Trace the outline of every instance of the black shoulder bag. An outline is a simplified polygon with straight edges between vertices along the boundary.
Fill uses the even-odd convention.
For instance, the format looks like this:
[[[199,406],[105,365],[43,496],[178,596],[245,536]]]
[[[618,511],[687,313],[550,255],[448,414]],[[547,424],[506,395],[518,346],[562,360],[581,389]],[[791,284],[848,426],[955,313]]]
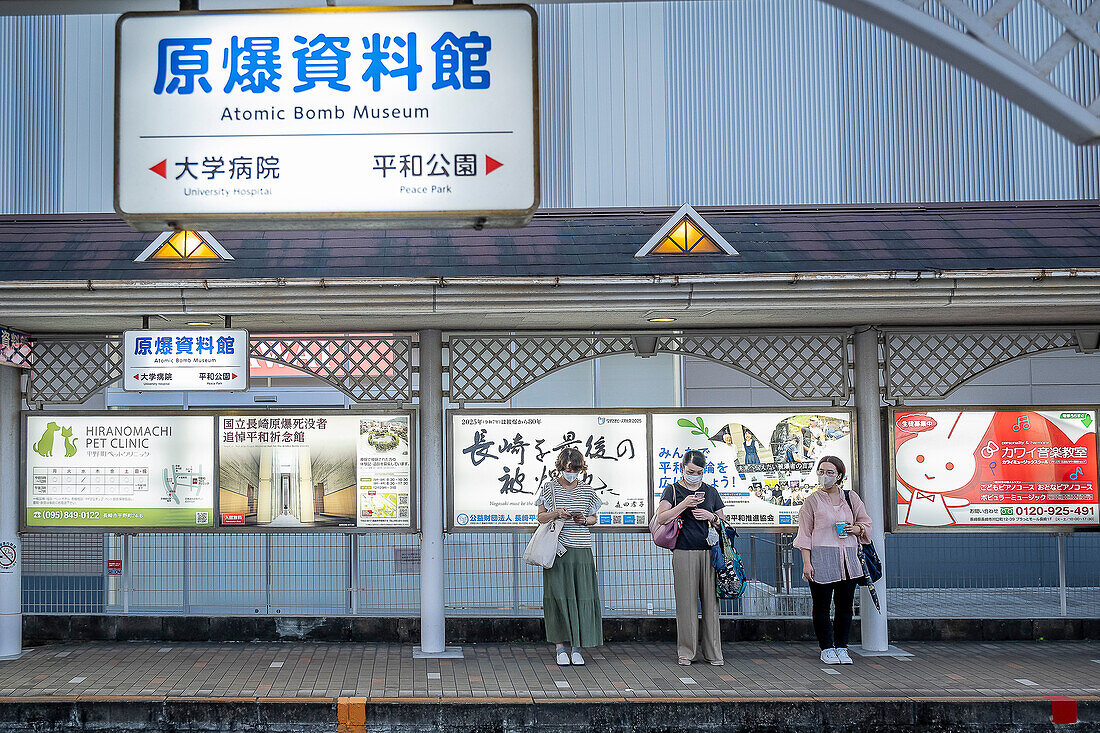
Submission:
[[[882,564],[873,543],[869,542],[865,544],[861,542],[858,547],[858,552],[865,575],[856,581],[858,585],[867,586],[879,580],[882,576]],[[855,513],[850,497],[850,490],[844,490],[845,499],[848,503],[853,515],[853,523],[855,520]]]

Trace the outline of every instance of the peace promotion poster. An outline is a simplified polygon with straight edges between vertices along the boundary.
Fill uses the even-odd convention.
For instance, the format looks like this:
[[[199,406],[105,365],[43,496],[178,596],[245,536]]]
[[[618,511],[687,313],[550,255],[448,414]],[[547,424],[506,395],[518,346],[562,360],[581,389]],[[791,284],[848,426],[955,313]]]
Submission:
[[[674,412],[654,413],[652,417],[653,442],[652,457],[655,483],[653,500],[656,507],[665,488],[680,478],[683,455],[688,450],[701,450],[708,458],[703,480],[715,486],[725,503],[724,515],[734,526],[792,528],[797,526],[800,506],[818,485],[816,463],[824,454],[838,457],[847,465],[849,476],[844,488],[853,489],[851,415],[846,411],[793,411],[723,412],[684,409]]]
[[[142,416],[32,415],[26,418],[26,466],[25,519],[27,527],[82,528],[128,527],[139,528],[213,528],[213,418],[209,416]]]
[[[607,528],[634,528],[646,526],[648,506],[647,428],[645,414],[540,413],[519,414],[498,412],[477,413],[451,412],[452,503],[448,525],[457,529],[532,527],[537,523],[535,503],[541,485],[549,478],[559,452],[565,447],[577,448],[584,456],[589,470],[579,480],[592,486],[604,504],[598,512],[598,525]]]
[[[1098,524],[1096,411],[1072,408],[1033,410],[894,411],[892,420],[897,526],[902,527],[958,527]]]
[[[410,418],[408,414],[382,415],[219,416],[219,506],[221,527],[305,528],[310,527],[411,528],[413,519],[411,480]]]

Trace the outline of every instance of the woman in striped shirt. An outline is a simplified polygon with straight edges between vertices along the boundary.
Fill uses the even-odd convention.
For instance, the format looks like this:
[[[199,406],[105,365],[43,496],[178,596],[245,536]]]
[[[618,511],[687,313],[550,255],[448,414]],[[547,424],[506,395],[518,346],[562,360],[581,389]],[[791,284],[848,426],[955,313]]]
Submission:
[[[547,641],[555,643],[557,665],[584,665],[579,648],[602,645],[602,616],[589,527],[596,523],[596,514],[602,503],[592,487],[580,481],[587,468],[582,452],[573,448],[565,448],[560,453],[548,480],[542,484],[536,502],[539,522],[544,524],[559,519],[566,520],[559,536],[558,556],[551,568],[544,569],[544,618]],[[571,645],[571,655],[566,649],[566,643]]]

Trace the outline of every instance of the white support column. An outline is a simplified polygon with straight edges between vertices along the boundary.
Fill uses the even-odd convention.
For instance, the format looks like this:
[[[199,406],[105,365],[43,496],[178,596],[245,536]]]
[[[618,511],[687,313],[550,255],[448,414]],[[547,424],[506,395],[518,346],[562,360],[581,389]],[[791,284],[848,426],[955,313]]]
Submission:
[[[444,463],[442,365],[442,335],[440,330],[430,329],[419,332],[419,477],[421,540],[420,590],[421,622],[421,644],[414,649],[414,657],[462,657],[461,649],[445,647],[444,581],[443,548]]]
[[[0,365],[0,659],[13,659],[22,654],[21,577],[21,545],[18,533],[20,443],[20,414],[22,402],[20,369]]]
[[[864,652],[886,652],[889,648],[887,622],[886,576],[889,571],[885,562],[885,526],[887,519],[884,488],[882,483],[883,473],[882,459],[884,438],[881,427],[881,397],[879,371],[878,331],[870,327],[861,327],[854,336],[854,381],[858,450],[858,493],[863,500],[872,521],[872,539],[883,562],[883,576],[875,585],[881,607],[881,614],[876,610],[867,590],[861,588],[861,645]]]

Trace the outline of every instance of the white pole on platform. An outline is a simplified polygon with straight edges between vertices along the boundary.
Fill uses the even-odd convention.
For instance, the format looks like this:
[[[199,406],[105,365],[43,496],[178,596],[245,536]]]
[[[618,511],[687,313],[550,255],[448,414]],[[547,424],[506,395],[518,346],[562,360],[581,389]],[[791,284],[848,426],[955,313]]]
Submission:
[[[414,657],[448,657],[461,656],[461,650],[445,646],[444,584],[443,543],[444,466],[442,363],[442,335],[440,330],[428,329],[419,332],[419,479],[421,534],[420,590],[421,642],[414,650]]]
[[[16,658],[22,654],[21,582],[21,545],[18,533],[20,439],[20,415],[22,403],[21,372],[16,367],[0,366],[0,659]]]
[[[885,530],[886,518],[882,458],[883,435],[881,427],[881,403],[878,333],[873,327],[866,326],[858,328],[854,338],[854,378],[858,449],[858,493],[863,500],[872,521],[872,539],[883,563],[883,576],[875,585],[882,612],[877,611],[866,589],[861,589],[861,643],[863,650],[871,652],[884,652],[888,650],[886,579],[888,571],[885,561]]]
[[[1067,615],[1067,597],[1066,574],[1066,533],[1058,533],[1057,538],[1058,561],[1059,573],[1059,584],[1060,612],[1063,617]]]

